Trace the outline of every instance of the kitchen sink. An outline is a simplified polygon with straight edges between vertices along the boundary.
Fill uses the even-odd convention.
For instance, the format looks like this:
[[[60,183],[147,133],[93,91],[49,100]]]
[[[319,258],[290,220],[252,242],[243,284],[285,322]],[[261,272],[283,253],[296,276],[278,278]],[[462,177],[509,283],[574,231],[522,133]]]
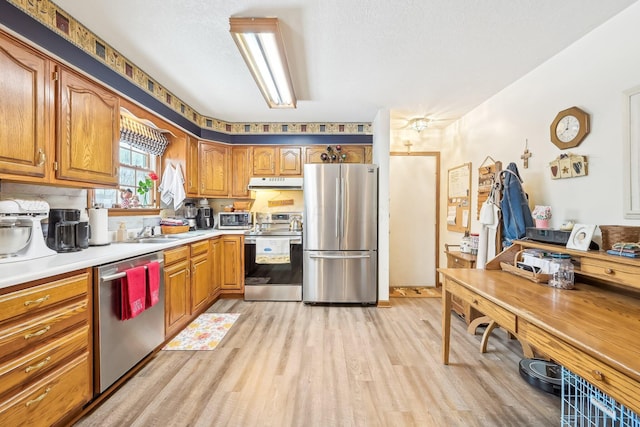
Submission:
[[[190,237],[194,237],[204,234],[202,233],[182,233],[178,234],[164,234],[152,236],[143,237],[139,237],[127,240],[119,243],[166,243],[172,241],[190,238]]]

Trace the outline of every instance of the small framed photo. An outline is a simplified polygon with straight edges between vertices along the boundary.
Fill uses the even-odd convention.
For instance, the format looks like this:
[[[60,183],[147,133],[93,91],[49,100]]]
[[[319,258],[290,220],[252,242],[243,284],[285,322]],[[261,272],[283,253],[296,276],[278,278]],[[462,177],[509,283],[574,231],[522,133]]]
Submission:
[[[573,228],[570,236],[566,246],[569,249],[574,249],[578,250],[587,251],[589,248],[596,226],[595,224],[575,224]]]

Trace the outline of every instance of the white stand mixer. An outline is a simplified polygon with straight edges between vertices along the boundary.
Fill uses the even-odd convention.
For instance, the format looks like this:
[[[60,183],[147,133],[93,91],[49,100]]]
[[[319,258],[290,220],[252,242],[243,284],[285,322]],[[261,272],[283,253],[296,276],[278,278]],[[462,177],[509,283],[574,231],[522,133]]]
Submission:
[[[43,201],[15,200],[2,200],[0,203],[0,217],[10,217],[15,218],[18,225],[31,227],[31,231],[29,239],[26,245],[21,249],[0,259],[0,264],[24,261],[58,254],[47,246],[44,239],[41,222],[48,217],[49,207],[48,203]]]

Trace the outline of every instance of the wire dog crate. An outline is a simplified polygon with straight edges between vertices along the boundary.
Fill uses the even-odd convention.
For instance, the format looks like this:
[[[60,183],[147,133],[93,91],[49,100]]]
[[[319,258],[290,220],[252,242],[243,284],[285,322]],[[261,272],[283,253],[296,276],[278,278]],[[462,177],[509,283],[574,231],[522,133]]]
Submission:
[[[640,417],[632,411],[620,404],[584,379],[563,367],[562,372],[562,405],[561,426],[576,427],[640,427]]]

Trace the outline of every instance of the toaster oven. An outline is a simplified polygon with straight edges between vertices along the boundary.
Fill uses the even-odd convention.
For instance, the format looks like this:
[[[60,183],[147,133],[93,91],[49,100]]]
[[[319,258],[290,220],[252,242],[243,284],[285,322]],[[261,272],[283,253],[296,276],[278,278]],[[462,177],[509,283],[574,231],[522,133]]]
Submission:
[[[218,212],[218,220],[217,224],[219,229],[250,229],[252,226],[252,216],[250,212]]]

